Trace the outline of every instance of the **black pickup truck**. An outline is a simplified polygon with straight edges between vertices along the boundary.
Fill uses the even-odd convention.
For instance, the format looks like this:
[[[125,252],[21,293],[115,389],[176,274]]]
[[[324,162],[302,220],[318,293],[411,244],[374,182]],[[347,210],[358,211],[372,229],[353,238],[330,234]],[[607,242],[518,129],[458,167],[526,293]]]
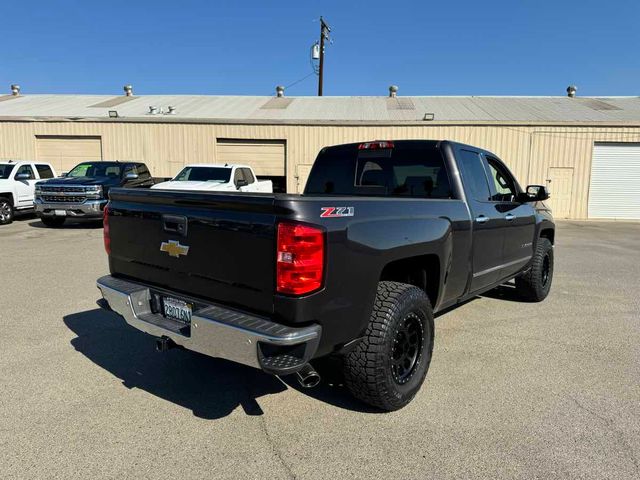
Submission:
[[[99,219],[103,217],[103,210],[108,201],[108,195],[109,189],[115,187],[148,188],[156,183],[145,164],[137,162],[99,161],[81,162],[62,177],[39,182],[35,185],[35,195],[34,204],[37,214],[46,226],[55,227],[63,225],[67,218],[78,219]]]
[[[383,409],[394,410],[408,404],[423,383],[431,360],[434,338],[434,314],[515,278],[515,289],[527,301],[542,301],[549,292],[553,271],[554,222],[543,201],[549,196],[543,186],[530,186],[524,192],[502,161],[489,151],[448,141],[403,140],[365,142],[324,148],[318,155],[303,194],[220,194],[154,190],[112,189],[104,217],[104,236],[111,274],[97,280],[103,297],[98,304],[119,313],[131,325],[156,337],[159,351],[176,345],[215,357],[225,358],[280,375],[296,373],[302,385],[314,386],[320,379],[310,362],[329,355],[341,356],[346,385],[357,398]]]

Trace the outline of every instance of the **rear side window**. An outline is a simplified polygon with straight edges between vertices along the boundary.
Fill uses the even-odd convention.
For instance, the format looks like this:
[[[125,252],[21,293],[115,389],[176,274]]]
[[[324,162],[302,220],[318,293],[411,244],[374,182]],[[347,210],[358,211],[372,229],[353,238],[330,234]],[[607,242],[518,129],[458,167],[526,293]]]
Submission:
[[[328,149],[321,153],[310,175],[305,193],[312,194],[400,196],[422,198],[451,198],[451,189],[448,175],[441,152],[438,148],[413,145],[396,145],[395,149],[359,150],[353,146]]]
[[[483,161],[479,153],[467,150],[460,150],[458,154],[459,163],[463,172],[463,182],[473,198],[478,201],[488,201],[490,197],[490,192]]]
[[[54,177],[52,169],[47,165],[40,164],[36,164],[36,168],[41,179],[47,179],[52,178]]]

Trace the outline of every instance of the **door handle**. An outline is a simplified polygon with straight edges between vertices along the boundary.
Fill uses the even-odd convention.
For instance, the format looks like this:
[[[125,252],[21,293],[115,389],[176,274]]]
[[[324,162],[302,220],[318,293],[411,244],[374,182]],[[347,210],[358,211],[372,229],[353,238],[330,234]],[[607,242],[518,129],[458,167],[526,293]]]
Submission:
[[[478,223],[483,224],[489,221],[489,217],[484,216],[486,215],[481,215],[477,217],[476,216],[475,221]]]
[[[509,213],[509,214],[506,215],[505,218],[507,221],[511,221],[515,219],[517,217],[514,215]]]

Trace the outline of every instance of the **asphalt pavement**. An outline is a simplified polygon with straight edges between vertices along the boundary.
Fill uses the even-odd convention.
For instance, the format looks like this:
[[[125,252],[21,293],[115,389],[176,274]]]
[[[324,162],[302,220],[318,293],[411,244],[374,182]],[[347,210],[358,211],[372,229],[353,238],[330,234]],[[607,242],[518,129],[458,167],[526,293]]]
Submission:
[[[507,478],[640,478],[640,224],[607,222],[563,222],[558,225],[555,251],[556,267],[551,294],[542,304],[520,303],[506,287],[437,317],[435,350],[426,383],[411,405],[396,413],[380,413],[351,398],[335,377],[315,389],[302,391],[293,381],[269,376],[253,369],[186,351],[155,352],[153,339],[98,308],[95,280],[108,272],[100,226],[91,223],[49,230],[31,216],[0,227],[0,474],[3,479],[142,478],[342,479]]]

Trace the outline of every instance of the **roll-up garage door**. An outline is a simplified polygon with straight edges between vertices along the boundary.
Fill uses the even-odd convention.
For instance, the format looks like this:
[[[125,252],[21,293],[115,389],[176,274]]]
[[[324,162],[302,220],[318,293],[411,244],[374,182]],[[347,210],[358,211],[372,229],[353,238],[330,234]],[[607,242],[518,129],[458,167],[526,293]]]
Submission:
[[[258,176],[269,177],[274,177],[285,176],[285,142],[280,140],[251,140],[229,139],[218,139],[217,143],[216,160],[217,163],[239,164],[245,164],[251,166]]]
[[[76,165],[84,161],[91,161],[102,160],[101,137],[72,136],[36,136],[37,148],[37,159],[40,161],[51,163],[58,174],[69,171]]]
[[[591,174],[588,208],[588,218],[640,219],[640,144],[624,144],[603,143],[594,145]]]

